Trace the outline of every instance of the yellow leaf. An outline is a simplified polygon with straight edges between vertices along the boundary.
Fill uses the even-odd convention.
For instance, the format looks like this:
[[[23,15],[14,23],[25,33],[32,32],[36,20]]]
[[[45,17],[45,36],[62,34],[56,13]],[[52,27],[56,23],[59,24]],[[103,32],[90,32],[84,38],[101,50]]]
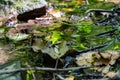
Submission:
[[[68,78],[65,78],[65,80],[74,80],[75,76],[71,75],[73,76],[69,76]]]

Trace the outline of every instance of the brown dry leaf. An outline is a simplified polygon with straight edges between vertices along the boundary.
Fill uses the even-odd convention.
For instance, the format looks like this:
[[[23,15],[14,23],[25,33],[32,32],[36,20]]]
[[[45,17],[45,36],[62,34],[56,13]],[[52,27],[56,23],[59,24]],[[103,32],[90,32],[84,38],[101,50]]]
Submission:
[[[55,19],[53,15],[47,14],[49,15],[46,15],[39,17],[36,18],[36,24],[45,24],[43,25],[47,24],[46,25],[53,23],[54,19]]]
[[[110,54],[111,54],[111,58],[114,59],[118,59],[120,56],[120,55],[119,51],[115,51],[109,50],[110,51],[105,51]]]
[[[117,75],[116,74],[115,72],[109,72],[103,77],[108,77],[112,79],[113,78]]]
[[[109,50],[110,51],[105,51],[110,54],[111,54],[109,65],[110,63],[111,65],[115,64],[116,61],[119,57],[120,59],[120,55],[119,51],[115,51]]]
[[[120,55],[118,51],[114,51],[110,50],[108,51],[106,51],[105,53],[101,53],[97,54],[99,53],[95,54],[97,55],[95,61],[94,59],[93,65],[97,66],[104,65],[106,65],[101,69],[102,73],[107,73],[109,71],[110,65],[111,65],[115,64],[116,60],[120,57]],[[97,58],[98,54],[100,57],[101,58]],[[101,68],[100,66],[99,68]],[[95,57],[95,56],[94,55],[94,57]]]
[[[20,24],[16,24],[15,30],[18,32],[22,32],[20,31],[25,30],[29,33],[33,32],[32,31],[32,27],[31,29],[32,25],[33,24],[26,23],[22,23]]]
[[[108,65],[110,61],[109,59],[98,59],[100,60],[95,60],[97,61],[93,62],[93,65],[97,66],[104,65]]]
[[[74,80],[75,76],[71,75],[73,76],[70,76],[64,79],[67,80]]]
[[[37,51],[42,50],[46,49],[47,46],[46,45],[44,40],[40,39],[38,39],[36,38],[34,43],[33,43],[32,47],[35,52],[39,52]]]
[[[3,24],[2,20],[1,22],[0,20],[0,26],[4,25]]]
[[[120,0],[105,0],[105,2],[112,2],[116,4],[119,4],[120,2]]]
[[[103,73],[107,73],[109,71],[110,65],[116,64],[115,63],[118,58],[120,58],[120,54],[119,51],[114,51],[110,50],[108,51],[107,51],[103,53],[95,52],[91,52],[85,53],[75,59],[77,59],[77,62],[76,63],[81,66],[85,65],[88,66],[98,66],[94,68],[94,69],[99,71]],[[102,68],[101,65],[104,65]]]
[[[97,66],[99,67],[94,67],[94,70],[98,70],[96,71],[101,72],[104,68],[105,67],[101,67]]]
[[[34,30],[33,31],[34,36],[40,37],[45,35],[45,33],[40,31]]]
[[[93,56],[94,52],[89,52],[82,54],[75,59],[77,60],[76,63],[81,66],[85,65],[88,66],[92,65],[92,60],[93,62],[92,54]]]
[[[107,51],[106,53],[100,53],[103,58],[106,59],[110,59],[111,57],[111,53],[110,55]]]
[[[94,57],[93,61],[94,59],[93,65],[97,66],[104,65],[108,65],[110,61],[110,54],[106,53],[101,53],[97,52],[99,53],[94,53],[94,56],[91,57]],[[99,56],[99,57],[98,58],[98,56]]]
[[[11,40],[15,41],[19,41],[27,39],[29,36],[28,34],[17,32],[19,31],[15,28],[12,28],[7,32],[6,37],[7,37]]]
[[[5,21],[6,23],[7,18],[3,17],[5,16],[0,16],[0,26],[4,25]]]
[[[106,73],[110,71],[109,70],[111,66],[109,65],[108,65],[104,67],[103,66],[102,73]]]
[[[120,56],[119,52],[117,51],[111,51],[113,50],[109,51],[111,50],[107,51],[105,53],[101,53],[97,54],[101,56],[102,57],[98,59],[98,61],[95,60],[95,62],[97,62],[101,64],[102,61],[102,64],[106,65],[110,64],[113,65]],[[97,59],[97,56],[96,57]]]
[[[11,59],[11,56],[10,55],[6,53],[7,52],[1,49],[0,50],[0,65],[5,64],[7,61]]]

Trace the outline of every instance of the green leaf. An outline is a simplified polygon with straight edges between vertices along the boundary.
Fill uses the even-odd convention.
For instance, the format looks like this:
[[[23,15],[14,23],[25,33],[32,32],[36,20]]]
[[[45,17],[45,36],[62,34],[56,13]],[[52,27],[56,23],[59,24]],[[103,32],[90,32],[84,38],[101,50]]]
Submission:
[[[68,45],[67,47],[67,42],[65,41],[60,41],[62,42],[56,45],[53,46],[55,47],[52,47],[48,46],[53,44],[51,44],[47,45],[44,41],[45,40],[37,39],[33,45],[32,46],[33,50],[36,52],[38,52],[40,50],[44,53],[45,53],[49,55],[54,59],[59,58],[65,54],[69,49]]]
[[[87,49],[87,47],[86,47],[81,43],[75,46],[75,48],[79,50]]]
[[[62,38],[63,33],[59,31],[53,31],[53,32],[52,36],[50,40],[52,43],[53,44],[58,41]]]
[[[0,38],[3,38],[4,36],[5,29],[3,28],[1,28],[0,31]]]
[[[84,33],[90,33],[91,31],[91,27],[89,26],[82,26],[81,28],[81,26],[78,28],[79,32]]]

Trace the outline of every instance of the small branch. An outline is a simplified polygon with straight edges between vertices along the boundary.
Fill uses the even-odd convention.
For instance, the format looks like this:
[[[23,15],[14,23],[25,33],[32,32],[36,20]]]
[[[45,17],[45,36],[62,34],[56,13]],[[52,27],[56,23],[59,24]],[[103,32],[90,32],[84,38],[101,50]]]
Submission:
[[[54,74],[61,80],[65,80],[65,78],[58,74]]]
[[[66,68],[62,69],[50,68],[44,68],[40,67],[26,68],[15,69],[9,70],[0,70],[0,75],[3,74],[8,74],[12,72],[17,72],[29,70],[36,70],[49,71],[63,71],[76,70],[88,68],[92,68],[92,66],[88,67],[84,66],[82,67],[78,67]]]
[[[88,0],[84,0],[86,1],[86,5],[89,5],[90,4]]]
[[[21,48],[17,48],[9,52],[9,54],[10,54],[16,51],[23,49],[28,49],[32,47],[29,46],[25,46]]]
[[[102,12],[113,13],[114,11],[101,9],[90,9],[88,10],[84,13],[96,12]]]
[[[32,75],[33,79],[31,80],[36,80],[35,74],[33,72]],[[27,63],[26,62],[27,66],[27,67],[31,68],[31,66]]]
[[[99,37],[108,36],[115,34],[115,31],[118,29],[113,29],[108,31],[95,35],[95,37]]]
[[[57,58],[55,66],[56,69],[58,65],[59,58]]]

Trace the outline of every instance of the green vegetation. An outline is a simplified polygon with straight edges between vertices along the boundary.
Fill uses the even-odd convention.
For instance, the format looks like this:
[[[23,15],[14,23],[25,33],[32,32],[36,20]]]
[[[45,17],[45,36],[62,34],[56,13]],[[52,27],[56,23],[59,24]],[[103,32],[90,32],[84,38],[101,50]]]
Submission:
[[[89,5],[86,5],[85,1],[79,0],[67,0],[48,0],[46,1],[51,2],[57,6],[57,10],[66,11],[64,16],[60,18],[57,19],[48,25],[30,25],[27,32],[23,30],[24,34],[18,30],[19,31],[14,31],[18,28],[8,27],[4,26],[6,25],[1,25],[0,32],[0,47],[1,49],[5,48],[5,51],[14,56],[15,58],[10,61],[14,61],[18,60],[22,63],[22,67],[36,67],[34,66],[43,67],[58,67],[62,68],[65,64],[65,57],[71,56],[72,57],[71,55],[77,56],[76,54],[81,52],[82,51],[87,50],[98,51],[102,52],[108,50],[119,50],[120,46],[120,33],[119,35],[120,30],[119,27],[120,17],[116,17],[116,16],[109,19],[108,21],[104,22],[99,22],[109,17],[114,16],[111,14],[106,17],[106,16],[101,14],[97,16],[93,12],[90,18],[86,13],[87,10],[92,9],[98,9],[111,10],[112,8],[116,8],[116,4],[112,3],[107,3],[103,1],[94,0],[89,0]],[[34,70],[27,70],[26,73],[26,80],[30,80],[33,78],[33,74],[39,75],[37,74],[40,73],[40,77],[46,75],[46,77],[48,77],[52,80],[53,78],[49,72],[42,71],[38,72]],[[12,7],[20,11],[24,10],[23,9],[23,4],[26,5],[30,4],[23,1],[23,3],[18,2],[19,3],[15,4],[9,1],[11,6]],[[91,49],[93,48],[100,47],[98,46],[102,46],[104,47],[102,49],[101,47],[97,49]],[[29,0],[32,2],[36,2],[37,4],[36,0]],[[77,66],[74,64],[69,66],[72,67]],[[89,70],[84,71],[85,73],[89,73]],[[95,61],[92,56],[91,61],[92,59],[95,64]],[[5,2],[1,0],[1,4],[5,3]],[[65,73],[68,73],[70,72],[73,73],[75,72],[69,71]],[[71,18],[72,14],[74,16],[72,20]],[[61,72],[60,74],[62,75],[66,74]],[[21,24],[22,22],[17,21]],[[92,62],[92,60],[90,64],[91,66]],[[102,45],[108,44],[105,46]],[[45,62],[47,59],[47,63]],[[84,20],[81,19],[84,18]],[[90,71],[92,71],[91,68]],[[29,5],[30,6],[33,4]],[[22,11],[25,12],[27,11]],[[60,65],[59,63],[60,60]],[[77,74],[79,73],[78,71]],[[56,80],[58,79],[57,77]]]

